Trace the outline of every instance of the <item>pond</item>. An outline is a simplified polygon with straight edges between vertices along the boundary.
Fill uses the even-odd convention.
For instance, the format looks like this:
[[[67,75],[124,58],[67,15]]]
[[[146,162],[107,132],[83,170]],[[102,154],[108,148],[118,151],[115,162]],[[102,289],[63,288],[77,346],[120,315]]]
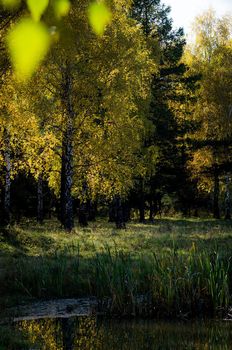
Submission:
[[[18,322],[16,327],[28,334],[32,349],[51,350],[101,350],[128,350],[187,349],[217,349],[223,350],[232,349],[232,322],[228,321],[197,321],[175,322],[168,322],[136,320],[129,321],[115,320],[107,320],[93,316],[89,317],[78,317],[68,318],[44,319]]]

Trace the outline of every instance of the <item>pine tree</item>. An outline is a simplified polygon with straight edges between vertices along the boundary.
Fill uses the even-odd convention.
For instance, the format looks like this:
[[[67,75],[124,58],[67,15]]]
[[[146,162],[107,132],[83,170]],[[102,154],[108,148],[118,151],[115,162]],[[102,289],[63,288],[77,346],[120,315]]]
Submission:
[[[183,119],[184,113],[189,113],[188,106],[188,100],[191,94],[191,77],[186,77],[187,66],[181,60],[185,44],[184,33],[182,28],[175,30],[172,29],[172,20],[169,18],[170,8],[165,6],[158,0],[152,1],[134,1],[132,14],[141,24],[145,33],[149,47],[153,48],[154,56],[157,63],[157,72],[153,75],[152,90],[152,95],[148,117],[148,131],[144,141],[143,155],[146,169],[145,177],[140,178],[139,192],[140,212],[140,221],[144,221],[145,201],[149,201],[150,220],[153,221],[155,213],[160,209],[162,195],[166,193],[172,193],[179,196],[181,201],[181,193],[183,186],[183,180],[186,176],[185,171],[186,157],[178,140],[187,126],[179,122],[181,113]]]

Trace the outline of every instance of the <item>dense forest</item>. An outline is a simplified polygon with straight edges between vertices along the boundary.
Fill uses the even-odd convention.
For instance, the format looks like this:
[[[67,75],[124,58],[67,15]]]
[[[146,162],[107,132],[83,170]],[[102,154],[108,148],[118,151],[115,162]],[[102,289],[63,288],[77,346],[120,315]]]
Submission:
[[[152,221],[161,216],[212,216],[216,218],[231,219],[231,190],[232,160],[230,154],[232,143],[232,17],[217,18],[212,9],[195,19],[191,41],[187,45],[183,28],[174,29],[170,15],[171,9],[158,0],[109,0],[105,2],[112,16],[102,35],[97,35],[91,28],[87,13],[89,0],[73,0],[68,14],[61,19],[52,15],[49,6],[41,17],[50,30],[51,44],[49,52],[27,82],[18,83],[8,52],[7,39],[9,30],[22,18],[28,16],[28,10],[24,1],[12,11],[5,7],[1,7],[0,42],[0,119],[0,221],[2,226],[18,223],[24,218],[37,218],[39,223],[48,218],[57,217],[65,230],[71,231],[76,218],[83,227],[98,216],[106,216],[120,228],[124,228],[127,221],[134,218],[141,222]],[[26,60],[25,70],[30,69]]]
[[[183,29],[174,27],[170,8],[159,0],[0,0],[0,350],[47,349],[51,350],[130,349],[231,349],[232,293],[232,131],[232,15],[218,17],[212,8],[196,17],[188,37]]]

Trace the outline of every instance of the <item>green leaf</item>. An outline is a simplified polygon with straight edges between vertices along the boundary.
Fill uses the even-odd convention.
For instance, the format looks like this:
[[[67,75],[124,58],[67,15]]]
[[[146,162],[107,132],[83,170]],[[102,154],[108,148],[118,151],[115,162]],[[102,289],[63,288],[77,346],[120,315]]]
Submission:
[[[37,21],[39,21],[42,15],[46,9],[48,5],[49,1],[50,0],[27,0],[27,4],[30,11],[34,20]]]
[[[90,24],[93,30],[97,35],[102,36],[104,32],[106,25],[107,25],[111,22],[111,18],[112,16],[110,11],[107,7],[103,2],[94,2],[89,6],[88,15]]]
[[[32,19],[23,19],[10,31],[7,37],[7,42],[10,53],[11,59],[17,76],[20,80],[24,80],[30,78],[39,65],[42,60],[48,52],[50,44],[50,36],[48,31],[46,27],[41,23],[34,22]]]
[[[9,9],[13,9],[19,6],[21,1],[19,0],[0,0],[0,3],[2,3],[3,7]]]
[[[55,14],[58,18],[60,18],[67,15],[69,12],[70,8],[71,4],[70,6],[70,1],[66,0],[56,0],[54,4],[54,8]]]

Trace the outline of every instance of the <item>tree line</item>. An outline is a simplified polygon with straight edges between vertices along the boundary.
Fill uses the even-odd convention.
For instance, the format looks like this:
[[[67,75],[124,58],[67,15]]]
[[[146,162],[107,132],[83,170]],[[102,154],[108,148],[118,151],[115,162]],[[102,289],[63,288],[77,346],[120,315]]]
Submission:
[[[106,2],[113,16],[100,38],[91,30],[87,15],[88,0],[73,0],[68,15],[51,27],[51,46],[50,51],[28,83],[19,83],[15,77],[8,57],[5,37],[9,29],[27,9],[23,8],[13,13],[5,9],[1,9],[0,98],[0,162],[1,224],[6,226],[24,216],[36,217],[41,224],[45,218],[57,216],[65,230],[71,231],[74,225],[74,218],[78,217],[80,224],[84,226],[98,214],[109,215],[109,220],[116,222],[117,228],[123,228],[131,216],[132,210],[137,210],[140,222],[153,221],[157,215],[179,213],[190,215],[212,214],[216,218],[223,216],[230,220],[231,163],[230,154],[231,145],[232,87],[232,56],[231,19],[229,15],[219,19],[211,9],[197,18],[194,25],[194,39],[187,46],[183,29],[173,29],[170,9],[159,0],[110,0]],[[49,11],[42,16],[48,25],[53,24]]]

